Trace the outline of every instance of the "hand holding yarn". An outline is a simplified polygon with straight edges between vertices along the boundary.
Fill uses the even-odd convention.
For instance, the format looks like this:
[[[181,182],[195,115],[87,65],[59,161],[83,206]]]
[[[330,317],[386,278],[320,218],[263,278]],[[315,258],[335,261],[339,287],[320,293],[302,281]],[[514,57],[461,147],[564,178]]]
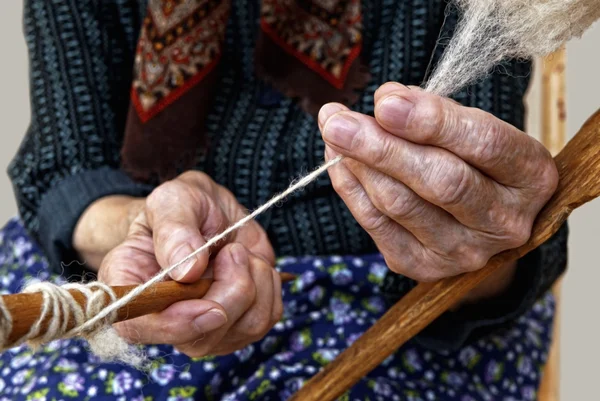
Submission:
[[[319,120],[330,159],[342,154],[346,159],[329,170],[333,185],[360,224],[369,232],[392,270],[420,281],[431,281],[478,269],[484,266],[490,257],[504,250],[518,247],[528,240],[534,219],[555,190],[558,178],[556,167],[548,151],[537,141],[510,125],[481,110],[464,107],[451,100],[421,90],[394,83],[382,85],[375,95],[375,118],[351,111],[339,104],[328,104],[320,111]]]
[[[205,271],[209,262],[207,248],[218,253],[212,264],[216,281],[223,281],[218,287],[226,293],[227,274],[219,275],[219,266],[226,266],[245,242],[265,236],[252,220],[310,183],[330,168],[333,183],[359,221],[372,235],[393,269],[420,280],[430,280],[477,268],[493,249],[501,250],[523,242],[535,211],[540,209],[553,191],[557,179],[548,156],[524,134],[484,113],[462,107],[432,95],[446,96],[483,76],[503,58],[544,56],[573,37],[581,35],[600,15],[599,0],[549,0],[525,2],[518,0],[455,0],[463,15],[454,36],[424,89],[428,93],[385,85],[376,94],[376,119],[352,113],[340,105],[327,105],[320,114],[320,126],[326,137],[328,161],[246,216],[231,198],[223,203],[221,198],[225,191],[215,187],[208,177],[187,173],[176,181],[160,187],[156,193],[173,190],[167,201],[152,203],[159,195],[151,196],[144,212],[132,227],[127,240],[106,257],[99,275],[108,283],[140,284],[122,297],[78,324],[73,333],[88,333],[94,343],[111,345],[118,341],[113,330],[97,331],[99,325],[170,274],[182,281],[193,281]],[[191,355],[224,352],[235,343],[236,305],[217,303],[210,304],[228,314],[228,305],[234,312],[220,329],[213,331],[202,342],[204,348],[198,349],[188,342],[179,348]],[[168,311],[188,330],[191,323],[179,314],[176,304],[150,319],[162,319],[163,325],[147,322],[122,331],[131,340],[153,343],[151,330],[158,330],[155,337],[168,332]],[[249,259],[242,259],[240,271],[254,280],[272,261],[272,251],[267,241],[258,240],[263,246],[241,248]],[[274,318],[281,312],[278,276],[273,279],[272,302],[259,302],[260,293],[242,318],[240,327],[256,328],[256,321],[266,323],[268,313],[247,313],[265,304]],[[396,111],[394,121],[385,121],[384,105],[394,90],[398,96],[412,98],[413,110],[409,113]],[[364,141],[354,140],[350,149],[334,144],[345,131]],[[333,129],[341,116],[353,117],[358,127]],[[12,319],[0,302],[0,320],[10,329]],[[188,206],[207,199],[204,205],[213,209],[190,210]],[[175,248],[177,235],[181,244],[197,248],[185,256],[184,247]],[[94,256],[99,261],[111,246],[110,241]],[[254,235],[237,235],[248,227],[254,227]],[[402,244],[409,244],[411,252],[400,254]],[[428,246],[436,237],[439,242],[439,249]],[[154,221],[152,211],[167,218]],[[121,352],[113,349],[106,353],[111,358]],[[50,288],[44,296],[56,295],[56,289]],[[137,363],[131,358],[121,358],[126,363]],[[251,286],[239,289],[253,294]],[[228,243],[219,251],[216,244]],[[89,244],[84,234],[83,249]],[[474,133],[485,135],[483,142]],[[432,110],[422,106],[437,104]],[[200,314],[208,309],[196,308]],[[430,227],[443,227],[434,232]],[[216,211],[217,220],[210,219]]]
[[[282,312],[281,283],[278,273],[273,269],[274,261],[273,251],[265,233],[258,223],[252,221],[234,232],[216,248],[211,249],[214,257],[210,259],[208,252],[203,251],[171,273],[171,277],[181,282],[193,282],[209,273],[214,280],[208,292],[202,299],[177,302],[162,312],[114,324],[121,337],[136,343],[168,343],[192,357],[233,352],[262,337],[279,318]],[[172,265],[202,246],[206,239],[222,232],[230,225],[245,216],[245,211],[230,192],[200,172],[188,172],[160,186],[147,198],[145,207],[133,222],[126,240],[107,255],[98,271],[100,280],[111,285],[128,285],[145,283],[162,269]]]

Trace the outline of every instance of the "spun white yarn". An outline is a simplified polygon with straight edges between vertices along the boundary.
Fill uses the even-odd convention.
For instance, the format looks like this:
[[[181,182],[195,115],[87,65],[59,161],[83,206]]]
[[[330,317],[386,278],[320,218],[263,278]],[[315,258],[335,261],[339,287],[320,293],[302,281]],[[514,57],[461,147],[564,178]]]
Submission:
[[[549,54],[571,38],[579,36],[595,21],[600,17],[600,0],[454,0],[464,13],[455,34],[430,79],[425,86],[426,91],[443,96],[447,96],[485,75],[502,59],[518,57],[527,58]],[[26,292],[42,291],[44,301],[39,320],[19,342],[29,341],[33,346],[60,337],[79,335],[86,337],[96,355],[104,359],[121,361],[140,367],[145,357],[125,342],[109,325],[115,321],[117,311],[155,284],[163,280],[178,267],[225,238],[293,193],[305,187],[328,169],[341,161],[344,157],[338,156],[292,184],[288,188],[251,213],[208,241],[185,258],[162,271],[118,300],[110,288],[100,283],[94,283],[81,287],[66,286],[58,287],[48,283],[40,283],[27,287]],[[12,319],[0,298],[0,347],[4,346],[12,327]],[[84,312],[68,292],[68,288],[77,288],[87,297],[88,305]],[[47,331],[40,335],[41,323],[50,312],[53,317]],[[69,316],[74,316],[76,327],[69,331],[65,331]],[[112,302],[104,308],[104,294],[108,294]]]

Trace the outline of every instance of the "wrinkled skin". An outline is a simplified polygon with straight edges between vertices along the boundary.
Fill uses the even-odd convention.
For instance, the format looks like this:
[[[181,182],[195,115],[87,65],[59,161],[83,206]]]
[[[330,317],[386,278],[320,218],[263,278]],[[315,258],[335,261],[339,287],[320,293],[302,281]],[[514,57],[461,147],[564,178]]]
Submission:
[[[251,222],[233,234],[218,248],[212,250],[213,258],[206,252],[199,253],[196,258],[171,273],[172,278],[182,282],[194,282],[207,273],[215,280],[203,299],[183,301],[174,304],[161,313],[145,316],[115,325],[120,334],[131,341],[141,343],[168,343],[190,356],[197,357],[209,354],[228,354],[262,338],[280,318],[283,311],[280,276],[274,269],[274,253],[265,232],[256,222]],[[112,285],[141,284],[160,271],[178,262],[204,244],[205,240],[221,232],[231,224],[245,216],[245,211],[229,191],[213,182],[208,176],[200,172],[190,171],[160,186],[146,199],[142,208],[132,223],[125,241],[105,257],[99,270],[99,279]]]
[[[339,104],[328,104],[319,113],[319,124],[327,145],[326,154],[328,160],[342,154],[348,158],[329,170],[334,188],[343,199],[357,220],[371,236],[384,256],[391,270],[419,281],[430,281],[479,269],[496,253],[523,245],[529,238],[534,219],[556,189],[559,175],[550,154],[539,142],[512,126],[479,109],[464,107],[453,101],[395,83],[388,83],[379,88],[375,95],[375,118],[354,112]]]
[[[354,112],[339,104],[328,104],[321,109],[318,120],[326,145],[326,157],[347,156],[342,162],[329,170],[333,186],[361,225],[371,235],[392,271],[420,281],[431,281],[481,268],[495,253],[522,245],[529,237],[534,219],[556,188],[558,176],[554,161],[542,145],[524,133],[489,114],[397,83],[387,83],[375,93],[375,118]],[[203,173],[191,171],[159,186],[147,199],[112,196],[95,201],[82,216],[75,231],[74,246],[91,267],[99,268],[99,279],[112,285],[140,284],[203,245],[207,240],[247,214],[232,194]],[[198,255],[191,264],[172,273],[172,278],[181,282],[192,282],[209,273],[215,281],[203,299],[178,302],[159,313],[115,325],[120,333],[131,341],[145,343],[168,343],[192,357],[230,353],[264,336],[282,314],[281,281],[273,268],[274,258],[273,249],[264,231],[255,221],[233,234],[216,249]],[[516,267],[513,262],[469,295],[472,300],[499,295],[511,282]]]

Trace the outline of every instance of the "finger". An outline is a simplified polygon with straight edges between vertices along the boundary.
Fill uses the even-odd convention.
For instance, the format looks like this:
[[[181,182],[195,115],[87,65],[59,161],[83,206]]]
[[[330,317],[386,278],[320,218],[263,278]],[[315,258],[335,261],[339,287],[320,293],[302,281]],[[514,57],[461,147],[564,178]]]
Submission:
[[[388,132],[415,143],[440,147],[450,151],[502,184],[518,188],[528,188],[533,184],[543,186],[551,179],[553,165],[550,153],[538,142],[513,126],[479,109],[466,107],[438,96],[422,91],[412,90],[402,85],[390,83],[382,86],[379,91],[381,95],[376,98],[375,115],[378,123]]]
[[[323,105],[320,110],[318,116],[318,123],[319,129],[323,132],[325,124],[330,117],[339,112],[351,110],[344,105],[339,103],[328,103]]]
[[[374,206],[381,212],[405,228],[412,234],[427,248],[438,254],[442,258],[455,261],[457,267],[464,271],[472,271],[482,267],[492,255],[503,250],[494,248],[495,244],[490,241],[489,246],[482,246],[487,242],[478,233],[459,223],[455,218],[445,211],[421,198],[405,185],[389,176],[351,159],[346,159],[345,164],[364,188]]]
[[[224,214],[227,218],[229,224],[235,221],[238,221],[247,216],[247,210],[237,200],[233,193],[223,186],[217,185],[207,176],[203,173],[195,171],[192,173],[184,173],[178,178],[188,183],[192,186],[200,188],[211,196],[212,199],[219,200],[219,205]],[[256,221],[252,221],[233,233],[228,240],[221,241],[211,249],[211,253],[217,253],[219,249],[228,242],[238,242],[242,244],[252,253],[260,256],[269,263],[275,264],[275,255],[265,230]],[[219,231],[202,231],[206,238],[219,234],[226,227],[218,227]]]
[[[459,273],[458,268],[427,249],[407,230],[382,213],[373,205],[366,192],[358,180],[346,166],[344,161],[328,169],[333,187],[343,200],[359,224],[368,232],[384,257],[389,268],[393,271],[419,281],[431,281]],[[326,159],[332,159],[338,155],[327,146],[326,151]]]
[[[216,330],[207,330],[201,340],[186,343],[179,345],[178,349],[192,357],[199,357],[212,354],[224,337],[232,327],[254,303],[257,293],[257,289],[250,273],[249,254],[245,248],[237,242],[225,246],[219,251],[212,264],[213,268],[214,280],[209,290],[203,299],[221,305],[227,316],[227,323]],[[198,317],[195,321],[199,331],[205,330],[204,315]]]
[[[487,232],[496,232],[503,228],[504,218],[508,211],[514,210],[513,218],[517,221],[521,214],[528,211],[522,209],[520,195],[507,188],[492,181],[449,151],[433,146],[418,145],[392,135],[381,128],[374,118],[350,111],[343,111],[334,115],[327,120],[323,133],[326,143],[335,150],[386,174],[404,183],[421,197],[451,213],[459,222],[471,228]],[[527,221],[523,220],[524,231]]]
[[[374,104],[376,105],[379,101],[379,100],[388,95],[393,93],[399,89],[399,88],[412,90],[417,91],[423,91],[422,87],[411,85],[403,85],[397,82],[387,82],[379,87],[374,94]]]
[[[272,326],[272,317],[274,294],[275,289],[273,282],[273,267],[267,263],[261,258],[254,256],[250,256],[250,273],[253,281],[257,289],[256,296],[253,304],[231,328],[227,336],[233,341],[242,340],[250,343],[258,340],[264,336]]]
[[[221,210],[204,191],[194,189],[185,183],[177,180],[173,180],[158,187],[147,199],[147,213],[149,225],[152,229],[155,252],[158,263],[165,269],[181,261],[197,249],[205,244],[203,233],[218,232],[221,228],[226,226],[226,220]],[[193,282],[198,280],[202,275],[208,263],[209,251],[204,251],[187,261],[170,274],[172,278],[181,282]]]
[[[179,344],[200,341],[204,338],[207,332],[211,332],[225,325],[227,321],[226,313],[221,305],[209,300],[188,300],[175,303],[159,313],[144,316],[115,324],[114,326],[121,336],[133,343],[148,344]],[[198,322],[199,317],[202,317],[201,327]]]
[[[122,244],[110,251],[103,260],[98,273],[98,280],[110,285],[134,285],[141,284],[147,281],[160,271],[160,267],[155,260],[151,238],[129,238]]]
[[[263,328],[263,332],[252,337],[248,335],[248,331],[240,330],[237,335],[233,336],[229,333],[233,332],[233,328],[229,331],[222,341],[215,346],[211,351],[211,355],[226,355],[243,348],[263,337],[281,318],[283,314],[282,289],[281,284],[281,276],[274,268],[269,268],[273,277],[273,298],[271,302],[272,306],[272,310],[268,327]],[[261,282],[260,287],[262,289],[264,283]],[[246,315],[242,318],[245,319]]]

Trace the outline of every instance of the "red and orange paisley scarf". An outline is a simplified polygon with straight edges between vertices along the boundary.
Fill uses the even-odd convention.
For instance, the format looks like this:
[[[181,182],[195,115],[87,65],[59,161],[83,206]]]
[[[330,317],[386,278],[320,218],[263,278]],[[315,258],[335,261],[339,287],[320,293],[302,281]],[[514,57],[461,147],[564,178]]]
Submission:
[[[123,167],[130,175],[139,180],[158,179],[162,181],[172,178],[178,171],[193,168],[198,147],[207,147],[204,123],[217,88],[219,61],[223,52],[222,48],[231,5],[230,0],[150,0],[139,38],[135,59],[130,107],[122,152]],[[297,98],[304,110],[315,115],[323,104],[332,101],[350,104],[357,100],[356,90],[365,86],[369,75],[360,61],[362,22],[360,0],[262,0],[259,38],[255,55],[257,75],[288,97]]]

